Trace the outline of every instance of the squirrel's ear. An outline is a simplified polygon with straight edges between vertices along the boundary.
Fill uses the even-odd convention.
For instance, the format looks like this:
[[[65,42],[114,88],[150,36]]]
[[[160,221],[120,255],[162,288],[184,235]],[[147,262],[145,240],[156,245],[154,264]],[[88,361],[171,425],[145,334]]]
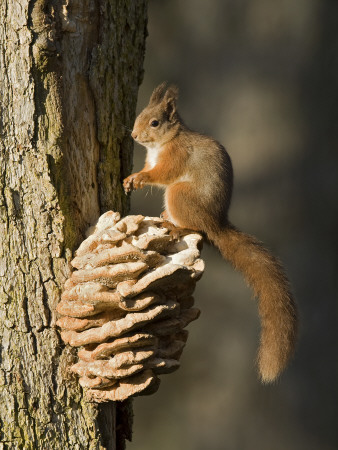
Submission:
[[[170,86],[169,86],[164,95],[162,103],[163,103],[166,110],[168,114],[169,120],[172,120],[173,117],[176,112],[177,108],[177,106],[176,105],[179,91],[177,87],[177,86],[172,85]]]
[[[149,101],[149,105],[154,105],[159,104],[162,100],[167,89],[167,82],[162,82],[160,85],[155,88],[151,96]]]

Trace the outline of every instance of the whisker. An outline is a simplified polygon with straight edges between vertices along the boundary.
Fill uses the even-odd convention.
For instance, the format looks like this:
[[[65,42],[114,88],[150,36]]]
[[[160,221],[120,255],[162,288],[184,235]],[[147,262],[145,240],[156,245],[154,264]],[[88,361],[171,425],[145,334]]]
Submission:
[[[127,131],[132,132],[132,130],[124,125],[125,124],[121,124]]]

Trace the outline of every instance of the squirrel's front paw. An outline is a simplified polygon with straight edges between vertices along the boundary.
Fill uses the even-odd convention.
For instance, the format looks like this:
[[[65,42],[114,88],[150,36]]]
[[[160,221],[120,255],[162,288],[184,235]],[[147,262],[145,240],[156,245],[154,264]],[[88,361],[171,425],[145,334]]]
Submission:
[[[129,176],[123,180],[123,185],[125,193],[128,193],[132,191],[133,187],[133,175],[131,175]]]
[[[134,190],[143,188],[148,179],[147,175],[145,173],[139,172],[141,173],[136,173],[131,175],[124,179],[123,183],[124,189],[126,193],[131,192],[134,188]]]

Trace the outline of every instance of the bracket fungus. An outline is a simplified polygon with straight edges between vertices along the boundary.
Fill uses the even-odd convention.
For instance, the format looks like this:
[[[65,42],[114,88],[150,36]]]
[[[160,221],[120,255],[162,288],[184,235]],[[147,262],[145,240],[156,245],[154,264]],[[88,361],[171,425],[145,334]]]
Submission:
[[[88,236],[79,247],[72,262],[74,271],[65,284],[65,288],[57,308],[60,317],[57,323],[61,330],[61,337],[65,343],[78,348],[78,362],[69,369],[80,377],[79,382],[86,390],[88,399],[96,402],[121,401],[131,396],[155,392],[159,384],[158,375],[176,370],[179,366],[179,360],[188,335],[184,328],[199,316],[199,310],[193,307],[194,301],[192,296],[196,282],[202,276],[204,264],[200,257],[202,235],[186,230],[177,229],[163,219],[138,215],[130,216],[120,219],[120,214],[110,211],[101,216],[95,226],[88,230]]]

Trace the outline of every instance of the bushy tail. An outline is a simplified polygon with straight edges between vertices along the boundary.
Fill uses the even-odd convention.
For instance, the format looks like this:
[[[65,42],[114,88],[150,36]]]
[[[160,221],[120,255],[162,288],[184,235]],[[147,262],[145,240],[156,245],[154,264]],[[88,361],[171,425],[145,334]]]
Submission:
[[[218,233],[207,237],[219,248],[224,258],[230,261],[235,268],[243,274],[247,282],[252,288],[258,300],[259,313],[261,321],[261,340],[258,355],[258,365],[261,378],[263,382],[268,383],[274,381],[284,369],[294,350],[297,333],[297,309],[290,288],[288,280],[279,261],[266,250],[260,242],[253,237],[241,232],[231,225]]]

